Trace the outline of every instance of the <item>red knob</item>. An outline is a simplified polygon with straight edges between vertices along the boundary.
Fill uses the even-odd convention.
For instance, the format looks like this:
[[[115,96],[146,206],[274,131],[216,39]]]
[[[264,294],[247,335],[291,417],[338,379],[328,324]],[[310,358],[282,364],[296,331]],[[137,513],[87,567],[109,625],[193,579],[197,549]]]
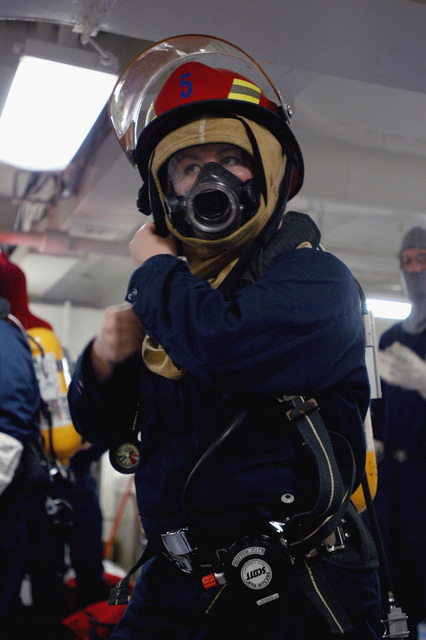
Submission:
[[[207,590],[212,588],[218,586],[218,584],[214,575],[214,573],[212,573],[207,575],[202,578],[202,583],[205,589]]]

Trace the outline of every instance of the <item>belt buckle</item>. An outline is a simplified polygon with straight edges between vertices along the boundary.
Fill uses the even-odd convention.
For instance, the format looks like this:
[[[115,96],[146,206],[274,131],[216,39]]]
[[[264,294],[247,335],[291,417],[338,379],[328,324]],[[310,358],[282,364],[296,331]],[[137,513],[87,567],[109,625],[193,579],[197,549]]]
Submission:
[[[314,557],[322,553],[332,553],[346,548],[346,540],[349,536],[349,534],[345,534],[342,524],[340,524],[336,528],[319,546],[304,554],[307,559]],[[342,520],[343,524],[346,521]]]
[[[346,536],[342,524],[340,524],[330,536],[323,542],[321,546],[325,549],[326,553],[332,553],[339,550],[346,548]]]

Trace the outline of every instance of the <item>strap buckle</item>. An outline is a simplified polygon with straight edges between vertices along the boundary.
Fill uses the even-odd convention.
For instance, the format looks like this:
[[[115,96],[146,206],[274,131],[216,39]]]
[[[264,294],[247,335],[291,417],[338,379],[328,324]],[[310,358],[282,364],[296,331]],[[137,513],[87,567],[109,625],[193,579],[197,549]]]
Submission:
[[[187,528],[183,528],[181,529],[167,532],[161,535],[162,541],[167,551],[168,556],[180,570],[186,573],[192,573],[194,569],[192,559],[195,550],[189,541]]]
[[[295,421],[299,418],[304,416],[314,411],[319,407],[315,399],[313,398],[306,400],[301,396],[293,396],[283,395],[282,397],[278,397],[278,402],[290,402],[293,408],[286,412],[287,417],[291,421]]]
[[[342,521],[330,535],[317,547],[305,554],[305,558],[311,558],[321,553],[330,554],[345,549],[347,545],[347,541],[350,537],[350,534],[344,528],[346,521],[343,519]]]
[[[326,553],[332,553],[346,548],[346,539],[350,535],[345,533],[343,528],[343,524],[339,524],[333,533],[323,542],[321,546],[325,549]]]

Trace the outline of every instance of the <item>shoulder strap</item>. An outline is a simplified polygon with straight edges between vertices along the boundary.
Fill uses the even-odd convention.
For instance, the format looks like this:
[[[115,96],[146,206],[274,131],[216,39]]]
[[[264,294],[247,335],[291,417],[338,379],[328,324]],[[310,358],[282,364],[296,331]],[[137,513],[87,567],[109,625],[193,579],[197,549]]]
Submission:
[[[287,413],[287,417],[297,428],[302,438],[313,454],[316,462],[318,479],[318,490],[316,503],[311,510],[296,514],[285,524],[286,536],[291,552],[296,552],[300,550],[307,553],[319,545],[335,530],[347,510],[351,495],[355,476],[355,464],[351,448],[346,440],[339,434],[335,433],[329,434],[319,413],[318,406],[314,398],[306,401],[300,396],[284,396],[283,400],[289,402],[292,407]]]
[[[218,288],[226,299],[230,298],[235,292],[247,284],[258,280],[265,272],[275,257],[287,251],[295,250],[303,241],[310,242],[314,248],[318,247],[320,242],[320,231],[312,219],[306,214],[294,211],[288,211],[278,220],[278,212],[284,209],[281,204],[276,212],[268,221],[265,226],[228,274]]]

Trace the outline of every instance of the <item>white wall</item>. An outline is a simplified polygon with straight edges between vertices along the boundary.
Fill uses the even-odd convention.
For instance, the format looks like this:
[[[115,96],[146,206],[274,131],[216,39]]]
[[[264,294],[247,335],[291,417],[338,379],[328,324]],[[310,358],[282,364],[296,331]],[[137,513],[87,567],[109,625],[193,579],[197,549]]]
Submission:
[[[395,324],[400,321],[396,320],[392,319],[392,320],[380,318],[375,318],[375,325],[377,341],[379,341],[380,338],[383,333],[389,328]]]
[[[72,306],[68,301],[62,305],[58,305],[34,303],[29,304],[31,312],[50,323],[62,346],[70,359],[72,365],[76,361],[81,352],[88,342],[97,334],[103,319],[103,310],[98,310]]]

